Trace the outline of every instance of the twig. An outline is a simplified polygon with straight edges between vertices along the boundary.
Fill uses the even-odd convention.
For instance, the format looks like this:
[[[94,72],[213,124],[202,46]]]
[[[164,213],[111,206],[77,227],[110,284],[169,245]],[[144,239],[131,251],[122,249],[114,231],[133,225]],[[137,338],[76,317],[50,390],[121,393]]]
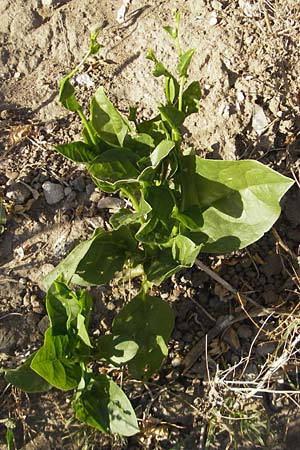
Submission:
[[[258,303],[242,293],[239,293],[239,291],[231,285],[211,269],[202,262],[200,260],[196,259],[195,264],[199,269],[203,271],[207,274],[213,279],[234,295],[237,296],[239,295],[239,298],[247,300],[250,303],[256,307],[262,309],[263,311],[264,307],[259,304]]]
[[[183,374],[187,373],[188,371],[194,364],[200,355],[204,352],[207,345],[216,337],[232,325],[237,322],[248,318],[244,312],[242,312],[236,316],[232,315],[227,316],[222,322],[217,324],[204,336],[197,342],[187,354],[184,359],[183,362],[184,369]],[[263,316],[271,313],[273,311],[264,309],[260,307],[259,309],[255,309],[251,311],[251,316],[256,317]]]

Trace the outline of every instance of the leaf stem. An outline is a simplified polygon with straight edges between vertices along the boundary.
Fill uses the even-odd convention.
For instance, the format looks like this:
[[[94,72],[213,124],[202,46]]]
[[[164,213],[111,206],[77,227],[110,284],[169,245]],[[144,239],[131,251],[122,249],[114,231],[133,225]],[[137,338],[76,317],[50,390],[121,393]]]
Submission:
[[[178,109],[181,113],[182,110],[183,98],[183,91],[186,80],[185,76],[180,78],[180,83],[178,99]]]
[[[81,108],[76,111],[77,112],[85,127],[93,144],[96,145],[97,145],[97,143],[95,139],[94,134],[86,117],[83,112]]]
[[[139,210],[139,203],[138,201],[133,194],[131,194],[129,190],[123,187],[122,186],[121,190],[124,195],[130,200],[134,208],[138,213]]]

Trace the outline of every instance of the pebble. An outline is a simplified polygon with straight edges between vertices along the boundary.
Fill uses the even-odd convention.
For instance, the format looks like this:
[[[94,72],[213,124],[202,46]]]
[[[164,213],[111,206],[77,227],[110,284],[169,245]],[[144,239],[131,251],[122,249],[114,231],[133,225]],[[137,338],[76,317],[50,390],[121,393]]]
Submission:
[[[57,203],[61,201],[64,197],[64,189],[62,185],[48,181],[45,181],[42,186],[44,193],[46,201],[49,205],[52,205]]]
[[[246,374],[248,379],[252,379],[256,377],[258,374],[258,369],[257,365],[253,363],[249,363],[246,368],[245,373]]]
[[[82,192],[86,190],[86,186],[85,179],[81,176],[79,176],[70,182],[70,183],[73,188],[74,189],[80,192]]]
[[[91,194],[90,193],[89,200],[93,203],[98,203],[100,201],[101,197],[101,193],[94,190]]]
[[[6,197],[11,200],[16,204],[22,205],[23,204],[31,197],[31,193],[29,189],[23,184],[18,182],[13,184],[9,186],[6,193]]]
[[[52,6],[55,2],[55,0],[42,0],[42,5],[47,7]]]
[[[49,319],[48,315],[45,315],[38,323],[38,329],[42,335],[43,334],[44,334],[46,330],[47,330],[50,325]]]
[[[171,362],[172,367],[177,367],[181,365],[182,363],[182,361],[180,357],[176,357],[172,359]]]
[[[97,204],[98,209],[118,209],[124,206],[124,202],[122,199],[115,197],[110,197],[109,196],[101,198]]]

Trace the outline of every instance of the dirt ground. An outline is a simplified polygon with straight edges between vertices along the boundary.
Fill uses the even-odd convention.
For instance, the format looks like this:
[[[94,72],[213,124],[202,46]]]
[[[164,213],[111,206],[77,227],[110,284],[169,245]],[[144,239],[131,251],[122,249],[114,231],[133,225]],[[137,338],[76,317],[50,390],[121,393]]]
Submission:
[[[5,431],[12,425],[17,449],[187,449],[300,449],[299,434],[300,427],[297,360],[298,346],[293,347],[289,359],[275,368],[286,342],[294,343],[284,331],[291,330],[297,336],[299,294],[300,192],[300,87],[300,6],[298,0],[211,0],[130,1],[123,23],[116,20],[123,1],[83,0],[0,0],[0,190],[8,216],[5,232],[0,237],[0,367],[13,367],[40,345],[47,324],[41,280],[80,240],[91,235],[95,228],[106,225],[111,209],[118,207],[120,199],[103,195],[91,182],[83,169],[68,162],[55,152],[54,145],[72,140],[80,135],[80,125],[77,118],[63,110],[57,101],[58,83],[83,57],[87,49],[91,27],[103,26],[99,40],[104,46],[99,56],[93,57],[74,80],[85,106],[98,85],[103,85],[109,98],[125,113],[135,104],[143,117],[151,118],[162,95],[162,83],[151,75],[152,64],[145,57],[150,48],[172,69],[176,63],[176,51],[162,27],[172,23],[172,13],[177,7],[181,13],[181,36],[183,48],[196,48],[191,70],[191,78],[200,81],[203,94],[199,113],[192,115],[185,124],[184,137],[187,146],[192,145],[200,156],[217,159],[255,159],[294,179],[295,184],[282,201],[282,215],[272,230],[257,243],[234,255],[204,256],[203,262],[232,287],[250,298],[245,310],[254,303],[272,312],[267,316],[246,314],[237,297],[208,273],[196,267],[178,274],[160,288],[160,296],[171,303],[176,315],[176,324],[170,344],[170,355],[161,370],[147,386],[131,379],[127,374],[111,373],[117,379],[123,378],[123,386],[135,407],[142,429],[141,435],[125,440],[104,436],[83,427],[72,418],[71,396],[54,390],[42,395],[26,395],[8,386],[0,375],[0,448],[5,450]],[[96,301],[92,326],[104,333],[109,328],[115,313],[121,306],[127,290],[116,282],[95,291]],[[205,349],[199,352],[196,362],[183,373],[182,364],[186,355],[211,329],[217,330]],[[230,389],[230,380],[238,380],[248,387],[263,381],[258,395],[246,397],[245,392]],[[227,327],[219,326],[230,316],[234,317]],[[52,199],[46,192],[50,184]],[[275,390],[290,393],[278,395]]]

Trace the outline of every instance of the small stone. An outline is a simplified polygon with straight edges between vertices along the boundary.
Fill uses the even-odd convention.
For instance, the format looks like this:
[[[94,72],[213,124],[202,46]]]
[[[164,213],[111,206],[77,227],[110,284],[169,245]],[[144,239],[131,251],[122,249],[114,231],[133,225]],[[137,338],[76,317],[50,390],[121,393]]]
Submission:
[[[111,197],[108,196],[101,198],[97,204],[98,209],[118,209],[124,206],[124,202],[122,199],[115,197]]]
[[[67,187],[65,188],[64,189],[64,195],[67,196],[72,192],[72,188],[71,187]]]
[[[263,109],[260,105],[255,104],[253,109],[252,124],[253,129],[255,130],[258,135],[261,135],[264,131],[268,125],[268,121]]]
[[[212,14],[209,20],[209,26],[213,27],[213,26],[217,25],[218,21],[218,19],[215,12],[213,13]]]
[[[252,336],[252,332],[251,328],[247,325],[242,324],[244,325],[239,326],[237,330],[237,333],[239,337],[243,339],[247,339],[251,337]]]
[[[176,357],[172,359],[171,363],[172,367],[177,367],[181,365],[182,363],[182,361],[180,357]]]
[[[6,197],[11,200],[16,204],[22,205],[23,204],[31,197],[31,191],[23,184],[18,182],[9,186],[6,193]]]
[[[98,203],[100,201],[101,197],[101,193],[96,191],[94,191],[90,194],[89,199],[92,203]]]
[[[115,310],[116,306],[113,302],[108,302],[106,308],[107,306],[107,310],[111,311]]]
[[[84,179],[81,175],[70,182],[71,186],[72,184],[73,189],[77,190],[77,191],[81,192],[85,191],[86,187],[86,184]]]
[[[48,181],[45,181],[42,186],[44,193],[46,201],[49,205],[52,205],[57,203],[61,201],[64,197],[64,187],[59,184]]]
[[[46,330],[47,330],[50,325],[49,318],[46,314],[38,323],[38,329],[42,335],[43,334],[44,334]]]

